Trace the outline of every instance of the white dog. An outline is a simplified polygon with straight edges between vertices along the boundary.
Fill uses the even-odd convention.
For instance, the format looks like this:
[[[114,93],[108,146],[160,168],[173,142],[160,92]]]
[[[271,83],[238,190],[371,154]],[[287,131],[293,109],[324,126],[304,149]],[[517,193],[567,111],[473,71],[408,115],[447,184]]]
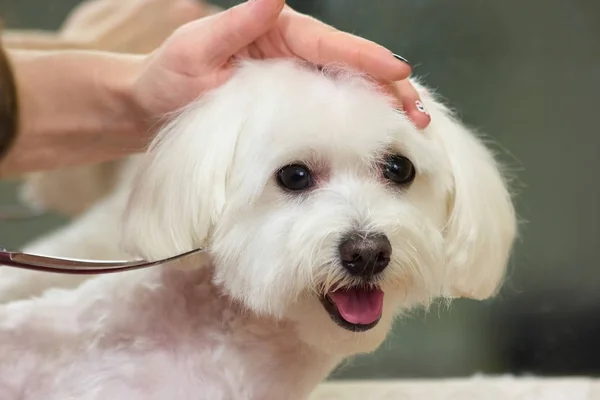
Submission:
[[[83,242],[118,242],[113,233],[123,207],[123,244],[132,256],[156,260],[203,246],[208,252],[175,265],[93,278],[73,289],[50,289],[41,296],[0,306],[0,396],[3,400],[126,399],[303,399],[343,358],[376,349],[390,329],[395,316],[412,307],[429,304],[435,298],[467,297],[483,299],[493,295],[501,282],[516,232],[516,218],[509,193],[492,154],[430,94],[419,86],[424,104],[432,116],[432,124],[422,133],[363,77],[347,72],[323,71],[290,61],[246,61],[230,81],[189,106],[160,133],[149,152],[139,163],[137,176],[123,182],[110,198],[73,224]]]

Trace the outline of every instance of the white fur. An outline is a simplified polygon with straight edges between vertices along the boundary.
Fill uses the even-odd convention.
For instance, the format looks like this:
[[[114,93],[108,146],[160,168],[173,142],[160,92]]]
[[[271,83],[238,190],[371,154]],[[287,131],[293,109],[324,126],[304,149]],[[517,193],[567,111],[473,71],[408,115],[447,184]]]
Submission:
[[[10,399],[276,399],[304,399],[338,362],[354,354],[373,351],[385,338],[395,317],[411,307],[429,304],[434,298],[463,296],[481,299],[494,295],[503,276],[516,231],[515,215],[507,187],[490,152],[436,100],[419,85],[424,104],[432,116],[432,124],[421,133],[364,78],[352,73],[323,72],[289,61],[246,61],[228,83],[188,106],[159,135],[148,154],[139,163],[137,177],[124,180],[107,201],[95,207],[71,226],[89,246],[112,239],[101,226],[117,226],[122,217],[125,247],[132,256],[155,260],[202,246],[209,252],[176,265],[94,278],[71,290],[49,289],[41,297],[0,306],[0,392]],[[377,281],[385,293],[383,317],[373,329],[360,333],[347,331],[332,322],[317,297],[330,287],[357,283],[340,267],[336,253],[341,237],[352,231],[386,233],[393,248],[392,261]],[[383,180],[377,164],[388,151],[409,157],[418,171],[414,182],[407,188],[392,187]],[[315,174],[316,188],[303,194],[289,194],[277,186],[274,175],[281,166],[300,161],[307,164]]]

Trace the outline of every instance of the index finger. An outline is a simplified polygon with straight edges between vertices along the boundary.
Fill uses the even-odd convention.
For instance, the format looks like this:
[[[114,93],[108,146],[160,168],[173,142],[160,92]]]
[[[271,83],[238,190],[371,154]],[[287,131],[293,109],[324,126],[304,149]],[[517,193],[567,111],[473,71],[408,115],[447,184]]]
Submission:
[[[401,109],[404,113],[413,123],[420,130],[425,129],[431,121],[431,116],[424,106],[419,93],[408,79],[405,80],[386,84],[382,84],[384,91],[391,95],[394,100],[394,105],[397,109]]]
[[[281,14],[281,30],[283,38],[289,50],[299,57],[315,64],[322,65],[330,63],[342,62],[377,79],[391,82],[404,80],[410,76],[411,68],[407,63],[395,57],[390,50],[369,40],[340,31],[313,18],[296,12],[288,8]]]

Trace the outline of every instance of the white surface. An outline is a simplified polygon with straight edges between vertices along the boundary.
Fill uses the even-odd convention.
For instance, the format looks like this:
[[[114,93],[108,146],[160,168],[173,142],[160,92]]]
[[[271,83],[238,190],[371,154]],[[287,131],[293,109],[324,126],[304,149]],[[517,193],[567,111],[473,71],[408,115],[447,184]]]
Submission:
[[[310,400],[390,400],[394,399],[409,400],[509,400],[600,400],[600,381],[588,378],[518,378],[507,376],[500,377],[477,377],[461,379],[435,380],[341,381],[326,382],[317,388]]]

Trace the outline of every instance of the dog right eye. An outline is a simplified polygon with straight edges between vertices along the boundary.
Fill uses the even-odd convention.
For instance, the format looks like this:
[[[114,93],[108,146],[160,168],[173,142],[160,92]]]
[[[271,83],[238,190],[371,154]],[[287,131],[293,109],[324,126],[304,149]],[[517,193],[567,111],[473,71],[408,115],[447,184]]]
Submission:
[[[384,161],[382,171],[384,177],[389,180],[399,185],[406,185],[411,183],[415,177],[415,168],[411,161],[405,157],[397,155],[391,155]]]
[[[305,190],[312,186],[313,182],[310,172],[306,166],[298,164],[292,164],[282,168],[278,171],[277,176],[278,184],[282,187],[289,190],[296,191]]]

